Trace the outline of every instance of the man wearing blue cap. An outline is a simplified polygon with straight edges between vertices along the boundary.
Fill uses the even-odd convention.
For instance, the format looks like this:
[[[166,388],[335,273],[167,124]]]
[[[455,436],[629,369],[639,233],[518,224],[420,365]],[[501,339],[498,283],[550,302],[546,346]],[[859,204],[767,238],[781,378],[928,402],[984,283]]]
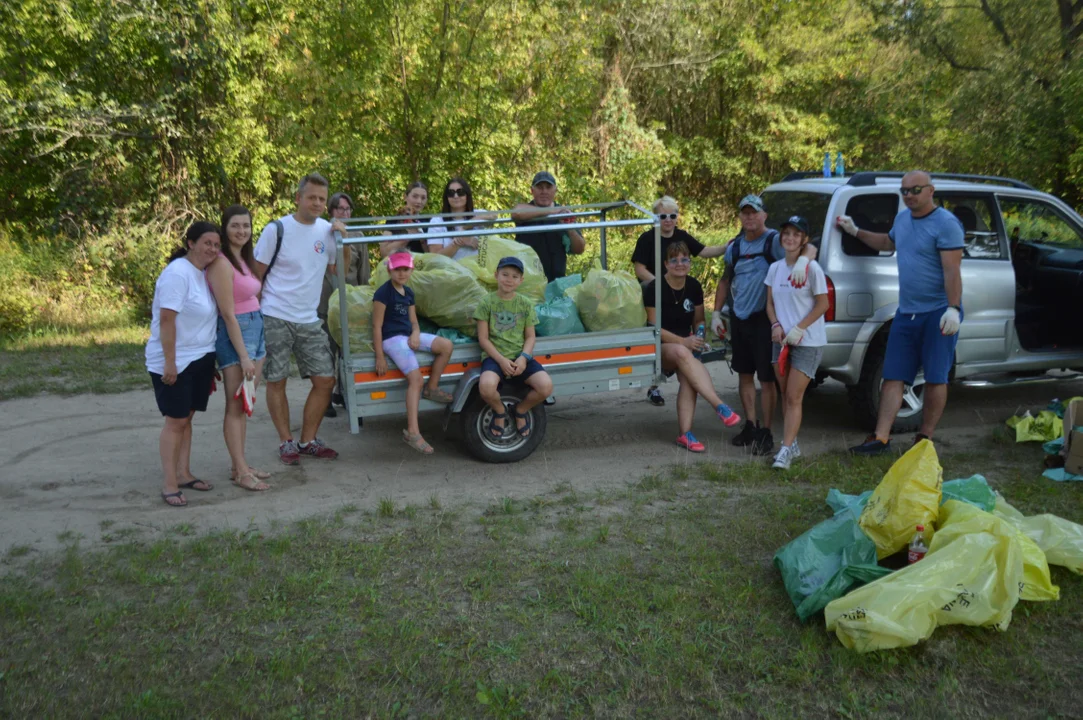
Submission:
[[[566,275],[567,263],[567,254],[582,254],[586,246],[585,241],[579,232],[572,230],[516,234],[516,241],[534,248],[540,259],[548,281],[552,281]],[[556,187],[556,178],[548,171],[539,171],[533,178],[531,187],[532,201],[518,205],[511,211],[511,216],[517,226],[546,225],[554,224],[557,220],[551,216],[569,213],[566,208],[555,204]]]

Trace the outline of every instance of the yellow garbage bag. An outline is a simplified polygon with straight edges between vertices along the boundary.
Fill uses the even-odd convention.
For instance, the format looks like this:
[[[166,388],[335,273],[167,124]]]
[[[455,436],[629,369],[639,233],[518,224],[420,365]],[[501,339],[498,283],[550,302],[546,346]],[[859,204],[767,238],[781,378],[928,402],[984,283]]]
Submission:
[[[645,327],[647,315],[644,307],[642,287],[637,279],[625,270],[609,271],[601,269],[600,262],[596,264],[581,284],[566,290],[565,295],[572,298],[578,307],[580,318],[588,331],[626,330]]]
[[[876,545],[879,560],[905,549],[914,534],[916,525],[924,525],[928,536],[937,517],[941,498],[942,470],[933,444],[927,440],[922,440],[900,458],[888,471],[867,502],[859,520],[859,525]]]
[[[941,526],[930,546],[930,553],[935,548],[948,543],[956,536],[976,532],[987,532],[1014,535],[1020,543],[1023,559],[1023,576],[1020,589],[1020,599],[1030,601],[1047,601],[1059,599],[1059,587],[1052,584],[1046,555],[1035,542],[1009,521],[965,502],[949,500],[941,507],[938,522]]]
[[[352,353],[373,353],[372,302],[375,288],[370,286],[359,286],[347,285],[347,319],[349,346]],[[339,292],[336,288],[329,299],[328,312],[328,327],[333,337],[343,346],[340,312]]]
[[[1032,540],[1042,549],[1049,564],[1063,566],[1078,574],[1083,574],[1083,525],[1078,524],[1051,514],[1044,514],[1025,517],[998,494],[993,513],[1011,523]]]
[[[1042,410],[1036,418],[1028,412],[1022,416],[1014,416],[1005,421],[1008,427],[1016,430],[1016,443],[1035,441],[1045,442],[1062,437],[1063,433],[1063,421],[1052,410]]]
[[[497,236],[487,236],[478,239],[478,254],[458,261],[465,267],[471,271],[484,286],[491,290],[495,290],[497,286],[495,274],[499,260],[504,257],[515,256],[524,263],[524,273],[523,282],[516,291],[530,298],[536,305],[545,301],[545,288],[548,282],[541,262],[535,250],[527,245]]]
[[[1022,547],[1017,534],[1005,532],[976,532],[948,533],[944,540],[940,540],[941,529],[931,544],[929,553],[920,561],[857,589],[827,605],[824,611],[827,630],[834,632],[845,647],[861,652],[910,646],[928,638],[937,626],[956,624],[993,627],[1003,632],[1010,625],[1012,611],[1019,600],[1024,565]]]
[[[487,294],[487,290],[480,284],[472,272],[452,259],[442,255],[432,253],[414,254],[414,270],[407,284],[414,292],[417,313],[444,328],[452,328],[472,337],[476,337],[476,321],[472,318],[476,307]],[[376,288],[390,279],[386,257],[378,265],[372,277],[372,283]]]

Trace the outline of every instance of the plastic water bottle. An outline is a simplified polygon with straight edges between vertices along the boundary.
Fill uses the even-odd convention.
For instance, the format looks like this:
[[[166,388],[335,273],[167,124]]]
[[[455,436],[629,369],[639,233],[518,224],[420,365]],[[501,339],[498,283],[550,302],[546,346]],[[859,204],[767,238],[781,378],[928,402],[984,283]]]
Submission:
[[[705,325],[702,323],[700,323],[697,328],[695,335],[698,338],[705,341]],[[701,350],[694,352],[694,357],[698,358],[702,356],[703,352],[708,351],[709,347],[705,343],[703,348]]]
[[[829,151],[827,151],[824,156],[823,167],[823,177],[830,178],[832,174],[831,171],[831,155]]]
[[[913,564],[924,558],[928,550],[927,546],[924,539],[924,525],[917,525],[915,534],[910,543],[908,551],[908,564]]]
[[[837,177],[844,177],[845,173],[844,164],[843,154],[838,150],[836,157],[835,169],[835,173]]]

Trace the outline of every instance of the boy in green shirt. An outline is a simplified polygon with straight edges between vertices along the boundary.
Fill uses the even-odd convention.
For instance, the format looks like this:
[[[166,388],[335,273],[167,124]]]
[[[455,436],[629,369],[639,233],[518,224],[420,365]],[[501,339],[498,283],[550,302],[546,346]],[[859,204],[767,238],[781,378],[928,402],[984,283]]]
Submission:
[[[494,411],[487,430],[495,441],[504,438],[508,432],[507,413],[499,391],[502,380],[531,388],[527,394],[512,410],[515,417],[515,431],[522,437],[528,437],[532,427],[530,410],[551,394],[553,387],[552,379],[531,354],[536,340],[535,329],[537,318],[533,304],[530,299],[515,292],[523,280],[524,266],[518,258],[511,256],[500,259],[495,273],[498,289],[483,299],[476,309],[474,317],[477,321],[478,341],[484,355],[479,382],[479,394]]]

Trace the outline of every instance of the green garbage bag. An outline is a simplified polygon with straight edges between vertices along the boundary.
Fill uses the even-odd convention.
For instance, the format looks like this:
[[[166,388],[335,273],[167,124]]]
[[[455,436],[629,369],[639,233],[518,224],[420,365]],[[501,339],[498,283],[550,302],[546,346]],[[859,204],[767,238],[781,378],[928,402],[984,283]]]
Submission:
[[[414,293],[417,313],[441,327],[453,328],[472,337],[476,337],[476,322],[473,318],[474,310],[488,292],[468,269],[448,257],[432,253],[414,254],[414,269],[408,284]],[[390,277],[385,258],[377,266],[372,278],[372,283],[376,288],[388,281]]]
[[[547,284],[544,291],[544,298],[546,302],[562,297],[566,297],[566,291],[571,288],[582,284],[582,277],[580,273],[558,278]]]
[[[859,514],[863,509],[873,491],[869,490],[865,491],[859,495],[850,495],[842,492],[836,489],[830,489],[826,498],[827,505],[836,513],[848,508],[852,508]]]
[[[990,513],[995,507],[995,493],[989,486],[985,478],[979,473],[968,478],[952,480],[943,483],[941,505],[950,500],[958,500],[970,504]]]
[[[786,590],[800,618],[803,622],[856,585],[870,582],[891,572],[877,565],[877,547],[860,528],[858,521],[863,503],[856,503],[851,506],[844,507],[832,517],[818,524],[780,549],[774,556],[774,563],[781,573]]]
[[[643,302],[641,285],[635,277],[623,270],[609,271],[601,269],[599,262],[588,274],[582,284],[567,289],[564,293],[575,301],[582,321],[587,330],[594,332],[601,331],[634,329],[644,327],[647,317]]]
[[[546,302],[536,306],[537,321],[536,332],[538,336],[548,336],[563,335],[586,332],[585,328],[579,316],[578,309],[573,300],[565,295],[565,289],[581,284],[582,280],[579,274],[556,279],[548,284],[545,289]]]
[[[470,270],[479,281],[490,290],[495,290],[497,286],[495,274],[499,260],[504,257],[513,256],[521,260],[524,266],[524,275],[523,280],[517,291],[528,297],[535,303],[541,303],[545,298],[546,278],[542,264],[535,250],[529,246],[497,236],[486,236],[478,239],[478,254],[458,261],[462,266]]]
[[[451,340],[453,344],[464,344],[476,342],[476,339],[466,335],[459,331],[453,328],[440,328],[435,333],[437,336]]]
[[[1022,416],[1013,416],[1006,421],[1006,425],[1016,431],[1016,443],[1033,441],[1046,442],[1062,436],[1063,432],[1063,421],[1051,410],[1042,410],[1036,418],[1028,412]]]
[[[372,300],[376,288],[368,286],[359,286],[347,285],[347,320],[349,344],[350,351],[354,353],[373,353],[372,310]],[[329,300],[328,311],[328,327],[333,337],[337,338],[340,345],[343,346],[340,312],[339,290],[335,289]]]

